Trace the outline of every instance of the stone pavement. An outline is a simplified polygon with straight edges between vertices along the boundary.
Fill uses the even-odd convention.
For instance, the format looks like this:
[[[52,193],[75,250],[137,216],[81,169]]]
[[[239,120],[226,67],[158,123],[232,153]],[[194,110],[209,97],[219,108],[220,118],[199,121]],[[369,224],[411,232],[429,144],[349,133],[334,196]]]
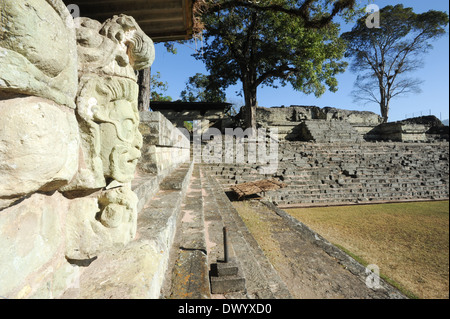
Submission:
[[[291,297],[285,285],[265,256],[262,251],[245,226],[220,186],[215,179],[206,175],[201,171],[199,166],[195,166],[191,180],[182,207],[179,226],[175,238],[169,263],[169,269],[166,275],[166,281],[162,290],[162,298],[187,299],[233,298],[267,299]],[[229,251],[230,258],[238,265],[240,275],[245,278],[246,285],[244,291],[235,291],[223,294],[211,294],[211,287],[209,273],[214,264],[223,260],[224,253],[223,246],[223,227],[228,229],[230,246]]]
[[[195,165],[182,207],[177,231],[162,292],[161,298],[194,299],[226,298],[231,299],[283,299],[300,298],[292,293],[291,283],[287,283],[275,269],[264,254],[261,248],[251,234],[216,179],[200,166]],[[289,229],[289,233],[280,238],[280,244],[296,252],[287,242],[291,237],[296,246],[303,249],[303,254],[297,254],[306,259],[291,267],[308,267],[307,271],[297,272],[301,285],[306,289],[317,289],[317,294],[305,294],[300,297],[309,298],[405,298],[398,290],[381,281],[382,289],[375,291],[365,287],[365,268],[314,232],[273,205],[266,203],[266,214],[268,210],[270,215],[285,223],[283,227]],[[239,268],[239,273],[245,280],[245,290],[218,294],[211,294],[210,270],[224,259],[223,232],[224,227],[228,229],[229,245],[229,255]],[[332,291],[332,285],[337,286],[336,291]]]

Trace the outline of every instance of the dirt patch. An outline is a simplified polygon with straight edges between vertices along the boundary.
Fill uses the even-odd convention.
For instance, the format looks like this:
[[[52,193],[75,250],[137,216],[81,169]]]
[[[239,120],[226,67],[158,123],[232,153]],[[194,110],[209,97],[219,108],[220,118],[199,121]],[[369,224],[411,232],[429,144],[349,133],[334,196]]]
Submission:
[[[276,214],[266,206],[256,201],[248,201],[233,203],[247,227],[263,250],[265,254],[286,284],[293,297],[299,299],[349,299],[353,298],[364,299],[386,298],[385,292],[368,288],[365,282],[343,267],[339,262],[302,235],[287,221]]]

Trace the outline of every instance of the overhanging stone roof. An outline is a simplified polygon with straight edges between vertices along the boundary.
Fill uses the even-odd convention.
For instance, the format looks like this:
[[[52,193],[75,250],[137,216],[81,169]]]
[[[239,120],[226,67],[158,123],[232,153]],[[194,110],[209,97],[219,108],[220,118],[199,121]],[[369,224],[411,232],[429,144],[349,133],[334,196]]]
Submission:
[[[63,0],[66,5],[73,4],[77,4],[80,9],[80,16],[87,17],[103,22],[115,15],[124,14],[131,16],[136,20],[144,32],[155,42],[162,42],[191,39],[193,31],[193,2],[196,0],[79,0],[75,1],[71,0]]]

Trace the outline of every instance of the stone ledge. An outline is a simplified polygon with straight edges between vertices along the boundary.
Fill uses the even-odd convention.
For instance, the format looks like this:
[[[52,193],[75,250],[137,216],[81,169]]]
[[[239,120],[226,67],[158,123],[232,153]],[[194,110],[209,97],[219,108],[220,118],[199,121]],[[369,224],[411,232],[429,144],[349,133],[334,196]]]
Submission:
[[[363,281],[365,281],[367,276],[365,267],[321,236],[312,230],[307,226],[294,218],[286,212],[271,203],[266,201],[261,202],[273,211],[279,216],[291,224],[296,230],[302,234],[312,242],[325,251],[329,255],[337,259],[341,265],[345,267],[352,273],[357,276]],[[381,288],[389,299],[406,299],[408,298],[395,288],[382,279],[380,277],[380,282]]]
[[[234,276],[211,277],[211,290],[212,294],[225,294],[235,292],[246,292],[245,282],[245,278],[241,275],[232,275]]]
[[[154,175],[148,175],[146,176],[142,176],[135,178],[132,182],[132,188],[133,192],[135,192],[139,199],[138,204],[137,211],[140,212],[143,210],[144,206],[159,190],[159,180],[158,176]]]
[[[185,195],[187,183],[184,183],[183,188],[176,190],[160,190],[143,208],[138,217],[137,234],[135,240],[122,249],[118,250],[111,250],[104,253],[95,260],[82,272],[78,289],[70,289],[61,297],[65,299],[78,298],[76,299],[158,299],[168,264],[169,255],[176,229],[178,217],[181,207],[181,202]],[[185,172],[184,180],[189,180],[192,173],[193,163],[188,163],[178,170]]]
[[[171,147],[178,146],[176,147],[190,149],[190,141],[188,137],[184,135],[182,131],[174,126],[166,117],[159,112],[140,112],[141,125],[140,127],[144,136],[146,136],[146,141],[148,145],[153,145]]]
[[[178,254],[177,262],[174,267],[172,276],[174,277],[173,283],[171,299],[210,299],[210,286],[206,284],[208,275],[207,268],[208,261],[207,260],[207,256],[204,251],[195,249],[191,250],[180,250]]]

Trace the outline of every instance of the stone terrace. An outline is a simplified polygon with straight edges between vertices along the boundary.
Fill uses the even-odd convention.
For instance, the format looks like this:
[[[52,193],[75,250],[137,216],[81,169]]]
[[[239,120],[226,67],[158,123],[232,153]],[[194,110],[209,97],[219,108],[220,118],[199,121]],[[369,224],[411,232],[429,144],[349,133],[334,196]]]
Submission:
[[[273,177],[278,178],[289,185],[286,189],[265,193],[266,198],[279,205],[360,203],[380,201],[389,201],[447,199],[449,195],[449,155],[448,142],[424,143],[372,143],[368,142],[354,143],[326,143],[282,142],[279,147],[279,161],[277,173],[273,175],[262,175],[258,173],[259,164],[208,164],[203,167],[216,177],[226,189],[231,185]]]

